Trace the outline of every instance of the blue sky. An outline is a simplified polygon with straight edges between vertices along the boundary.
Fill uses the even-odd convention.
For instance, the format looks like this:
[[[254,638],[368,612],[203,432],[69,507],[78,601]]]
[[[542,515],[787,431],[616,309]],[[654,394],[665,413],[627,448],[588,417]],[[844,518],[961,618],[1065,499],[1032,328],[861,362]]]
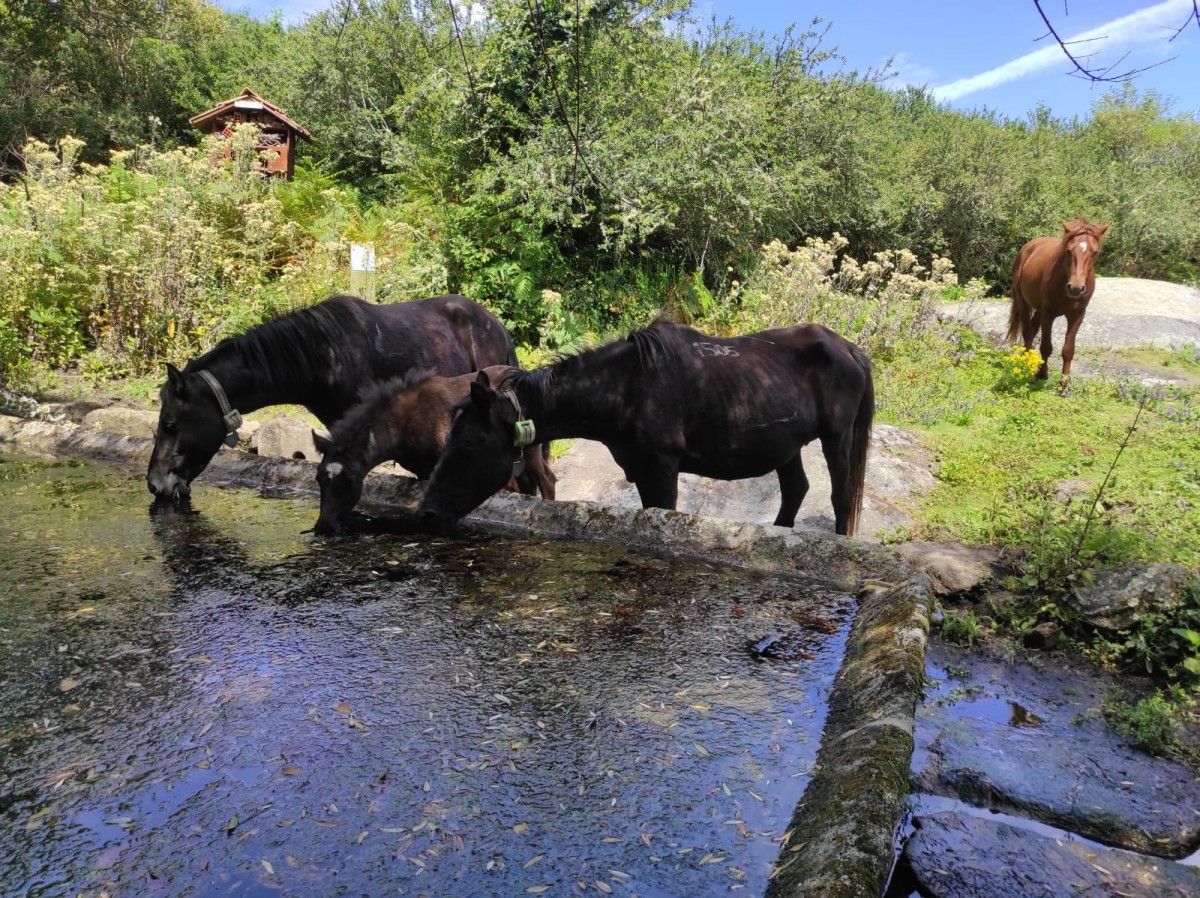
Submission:
[[[1032,0],[812,0],[806,3],[775,0],[697,0],[696,13],[703,17],[731,18],[742,26],[776,33],[792,22],[804,25],[816,15],[832,23],[829,39],[853,69],[877,68],[892,57],[898,83],[911,82],[936,88],[942,100],[959,109],[989,108],[1011,117],[1021,117],[1042,103],[1060,117],[1082,115],[1112,86],[1091,84],[1067,74],[1072,66],[1057,48],[1039,39],[1046,31]],[[1173,43],[1167,40],[1192,9],[1191,0],[1043,0],[1043,7],[1063,38],[1085,35],[1092,39],[1072,48],[1095,56],[1085,62],[1103,67],[1129,52],[1119,70],[1162,63],[1134,79],[1137,87],[1171,98],[1173,110],[1200,115],[1200,26],[1194,21]],[[306,13],[331,5],[328,0],[221,0],[221,6],[262,16],[277,8],[288,21],[301,21]]]

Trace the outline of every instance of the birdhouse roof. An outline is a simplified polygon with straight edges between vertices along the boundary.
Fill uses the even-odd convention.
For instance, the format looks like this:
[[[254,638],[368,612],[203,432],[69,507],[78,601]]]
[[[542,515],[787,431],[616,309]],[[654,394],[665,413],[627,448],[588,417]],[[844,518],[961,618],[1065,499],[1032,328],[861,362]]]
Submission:
[[[248,88],[245,88],[242,93],[190,118],[189,122],[196,127],[200,127],[223,115],[237,110],[264,111],[310,141],[313,137],[306,129],[289,116],[279,107]]]

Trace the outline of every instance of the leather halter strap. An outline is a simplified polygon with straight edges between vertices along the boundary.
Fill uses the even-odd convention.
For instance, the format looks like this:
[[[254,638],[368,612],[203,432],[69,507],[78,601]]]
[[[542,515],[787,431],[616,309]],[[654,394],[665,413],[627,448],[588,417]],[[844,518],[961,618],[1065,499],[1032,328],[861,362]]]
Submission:
[[[518,448],[523,448],[533,444],[536,440],[536,428],[533,421],[525,418],[518,397],[510,387],[497,392],[511,402],[517,414],[517,420],[514,425],[514,440],[513,445]]]
[[[219,404],[227,435],[236,434],[242,423],[242,416],[237,410],[232,408],[223,389],[217,380],[209,371],[202,369],[197,372],[208,385],[214,394]]]

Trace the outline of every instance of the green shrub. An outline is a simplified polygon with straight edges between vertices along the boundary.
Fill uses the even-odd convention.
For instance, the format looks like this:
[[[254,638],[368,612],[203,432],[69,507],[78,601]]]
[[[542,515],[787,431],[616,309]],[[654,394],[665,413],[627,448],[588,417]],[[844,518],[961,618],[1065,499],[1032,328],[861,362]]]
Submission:
[[[941,626],[941,636],[948,641],[970,647],[985,633],[983,626],[973,611],[960,612],[946,611]]]
[[[1111,726],[1138,747],[1152,754],[1161,755],[1169,754],[1176,744],[1174,732],[1174,721],[1181,708],[1180,703],[1172,701],[1161,692],[1155,692],[1152,696],[1142,699],[1131,705],[1120,698],[1111,697],[1105,702],[1104,713]]]

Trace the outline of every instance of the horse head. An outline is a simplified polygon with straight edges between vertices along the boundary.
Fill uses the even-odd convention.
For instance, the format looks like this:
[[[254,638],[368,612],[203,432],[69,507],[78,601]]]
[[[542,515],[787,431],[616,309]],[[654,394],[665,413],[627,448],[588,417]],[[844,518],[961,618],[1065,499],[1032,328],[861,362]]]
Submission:
[[[228,432],[216,395],[197,373],[184,373],[168,363],[167,368],[168,378],[160,390],[161,409],[155,435],[155,440],[146,477],[148,488],[158,502],[185,499],[190,495],[190,484],[204,469],[226,439]]]
[[[1108,231],[1108,226],[1099,226],[1085,220],[1074,220],[1063,223],[1063,251],[1068,267],[1068,272],[1065,290],[1068,297],[1076,299],[1083,295],[1090,284],[1094,283],[1094,268],[1104,235]]]
[[[341,534],[347,518],[361,497],[364,480],[370,466],[371,443],[375,436],[368,430],[365,440],[330,440],[314,430],[312,436],[315,446],[323,455],[316,475],[321,495],[319,518],[314,526],[314,533],[323,536],[335,536]]]
[[[442,533],[452,533],[459,519],[472,511],[507,484],[524,445],[516,436],[521,415],[513,392],[496,392],[485,371],[480,371],[470,386],[469,396],[457,409],[447,442],[418,506],[418,514],[424,527]]]

